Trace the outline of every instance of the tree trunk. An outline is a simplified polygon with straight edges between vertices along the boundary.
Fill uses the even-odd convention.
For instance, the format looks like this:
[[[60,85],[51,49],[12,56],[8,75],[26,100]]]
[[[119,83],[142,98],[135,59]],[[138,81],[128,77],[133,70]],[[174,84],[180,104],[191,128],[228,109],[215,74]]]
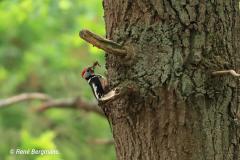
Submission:
[[[105,12],[106,32],[108,38],[123,45],[131,46],[134,54],[130,62],[121,57],[107,54],[106,58],[108,74],[111,89],[128,81],[134,82],[138,88],[137,92],[127,94],[120,98],[108,103],[103,107],[112,125],[113,133],[118,160],[240,160],[239,114],[238,110],[240,85],[237,78],[231,75],[213,76],[212,71],[232,69],[236,71],[240,69],[240,37],[238,0],[126,0],[104,0],[103,4]]]

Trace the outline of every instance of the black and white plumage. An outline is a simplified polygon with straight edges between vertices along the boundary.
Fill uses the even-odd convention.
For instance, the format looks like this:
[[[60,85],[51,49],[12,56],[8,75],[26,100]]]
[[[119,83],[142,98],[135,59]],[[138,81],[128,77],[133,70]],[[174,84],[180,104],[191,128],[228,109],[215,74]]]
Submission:
[[[101,83],[100,78],[102,78],[102,76],[100,75],[96,75],[92,76],[91,78],[89,78],[88,82],[91,87],[91,88],[96,99],[98,100],[102,97],[104,96],[104,90]]]
[[[91,88],[96,99],[98,100],[102,97],[104,96],[104,88],[103,88],[101,80],[104,79],[103,76],[99,75],[95,75],[94,71],[95,65],[94,65],[91,67],[85,68],[82,72],[82,76],[86,81],[87,79],[87,81],[91,87]]]
[[[91,87],[93,93],[95,97],[98,101],[107,101],[113,97],[117,94],[116,89],[112,90],[107,93],[106,94],[107,86],[107,79],[100,75],[96,75],[94,72],[95,66],[100,64],[97,63],[99,62],[95,62],[91,67],[84,68],[82,72],[82,77],[88,82]]]

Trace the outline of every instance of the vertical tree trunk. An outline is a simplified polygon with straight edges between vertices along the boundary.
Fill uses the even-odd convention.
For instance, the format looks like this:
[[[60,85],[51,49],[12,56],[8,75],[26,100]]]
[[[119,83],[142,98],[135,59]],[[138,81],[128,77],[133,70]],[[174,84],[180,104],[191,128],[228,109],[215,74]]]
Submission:
[[[107,55],[107,61],[108,77],[112,88],[126,81],[133,81],[138,87],[138,92],[124,96],[103,106],[112,124],[118,160],[240,160],[239,144],[240,140],[238,112],[239,102],[239,94],[240,88],[237,78],[229,75],[219,76],[213,76],[211,71],[230,69],[240,70],[239,13],[238,0],[121,0],[104,0],[104,4],[107,38],[127,46],[131,46],[135,56],[131,63],[127,63],[123,58],[112,55]]]

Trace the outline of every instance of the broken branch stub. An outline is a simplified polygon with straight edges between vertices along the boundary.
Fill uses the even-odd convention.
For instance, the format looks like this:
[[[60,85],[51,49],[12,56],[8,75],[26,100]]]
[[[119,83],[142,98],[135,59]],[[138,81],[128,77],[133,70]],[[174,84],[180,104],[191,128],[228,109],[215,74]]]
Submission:
[[[240,74],[233,70],[224,70],[220,71],[216,71],[212,72],[212,75],[216,75],[214,76],[219,75],[228,75],[228,74],[233,76],[236,77],[240,77]]]
[[[99,100],[99,105],[108,103],[120,98],[120,97],[131,94],[136,93],[138,91],[138,87],[134,82],[130,81],[131,82],[124,82],[117,87],[111,90],[108,94],[110,94],[110,96],[104,97]]]
[[[95,34],[88,30],[82,30],[79,32],[79,36],[86,41],[94,46],[95,46],[107,52],[108,53],[113,54],[117,56],[124,57],[127,55],[127,52],[125,48],[121,45],[115,42],[102,37]]]

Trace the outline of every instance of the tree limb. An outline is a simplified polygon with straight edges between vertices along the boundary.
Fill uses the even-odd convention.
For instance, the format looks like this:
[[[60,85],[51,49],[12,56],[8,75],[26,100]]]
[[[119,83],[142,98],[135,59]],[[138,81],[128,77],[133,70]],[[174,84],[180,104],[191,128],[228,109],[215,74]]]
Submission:
[[[104,38],[97,35],[93,33],[88,30],[82,30],[79,32],[79,36],[86,41],[94,46],[95,46],[107,52],[108,53],[113,54],[117,56],[125,57],[127,54],[127,52],[125,48],[121,45],[115,42]]]
[[[221,71],[216,71],[212,72],[212,75],[225,75],[229,74],[235,77],[240,77],[240,74],[239,73],[235,73],[237,72],[233,70],[223,70]]]
[[[4,99],[0,99],[0,108],[6,107],[13,104],[24,101],[33,100],[40,100],[45,101],[50,99],[50,97],[48,95],[40,93],[24,93],[8,98]]]
[[[63,108],[78,109],[83,110],[87,112],[93,112],[101,116],[105,117],[104,113],[103,112],[98,106],[97,104],[93,104],[82,101],[80,98],[77,98],[73,99],[67,99],[51,100],[41,104],[38,108],[37,110],[38,112],[42,112],[48,109],[55,108]]]
[[[88,140],[88,143],[96,145],[113,145],[114,144],[114,140],[112,139],[92,139]]]
[[[18,103],[25,101],[35,100],[39,100],[43,101],[41,105],[39,106],[37,110],[38,112],[42,112],[48,109],[55,108],[67,108],[78,109],[83,110],[87,112],[92,112],[104,117],[105,117],[104,113],[102,111],[98,106],[97,104],[96,104],[85,102],[79,98],[65,99],[51,99],[48,95],[40,93],[24,93],[8,98],[4,99],[0,99],[0,109],[6,107],[7,107],[13,104]]]

